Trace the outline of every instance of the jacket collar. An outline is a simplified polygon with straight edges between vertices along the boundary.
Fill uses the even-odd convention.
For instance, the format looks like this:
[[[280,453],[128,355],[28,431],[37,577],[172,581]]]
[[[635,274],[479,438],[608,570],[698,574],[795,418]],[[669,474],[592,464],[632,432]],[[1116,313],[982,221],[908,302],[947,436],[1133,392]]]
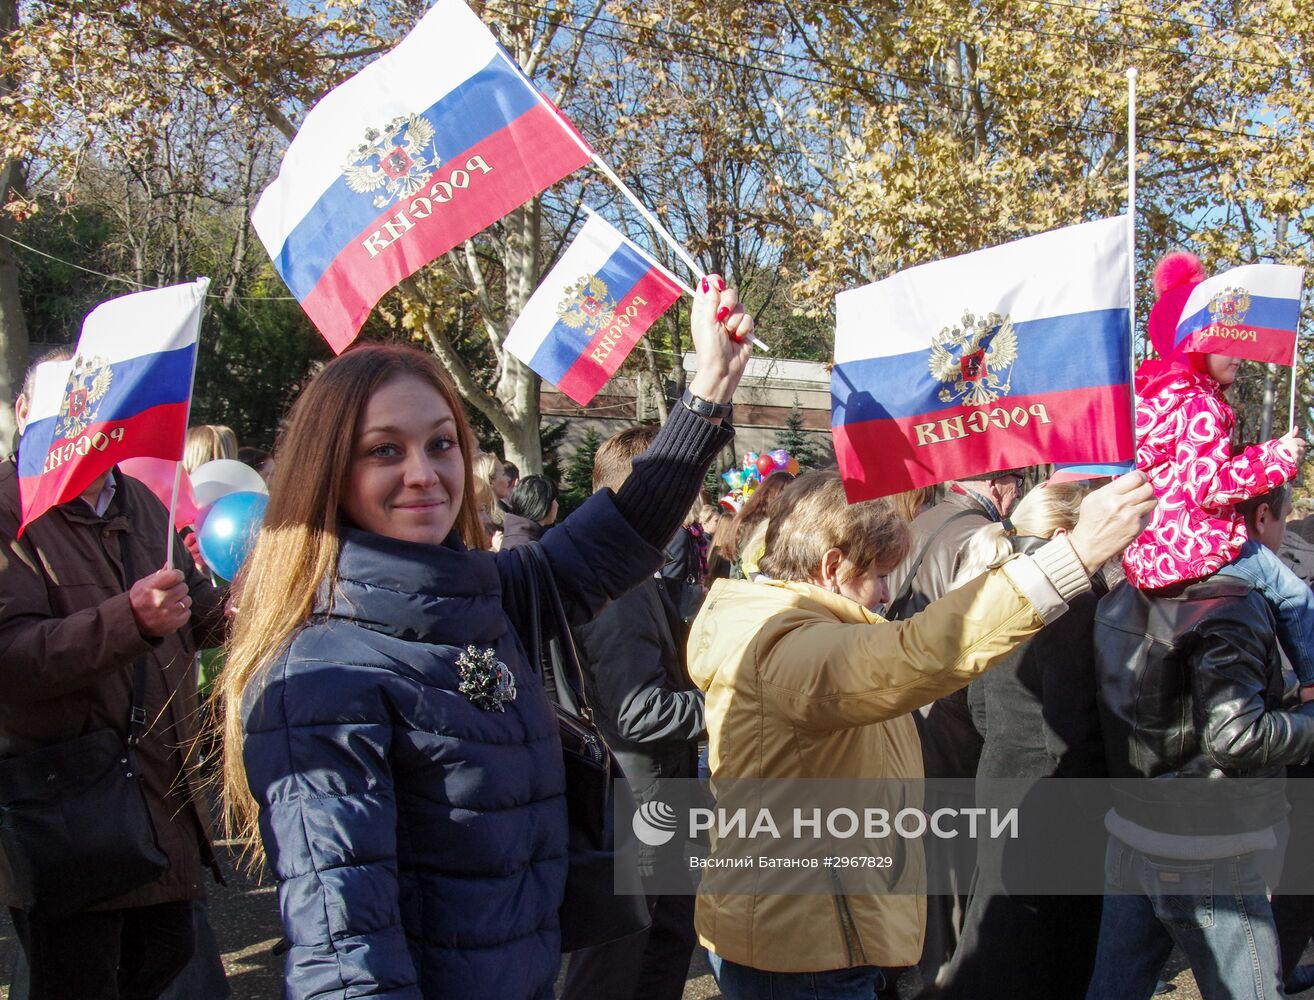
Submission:
[[[82,524],[104,524],[111,530],[125,529],[131,531],[131,525],[134,520],[134,508],[128,496],[118,469],[114,467],[110,472],[115,484],[113,495],[103,515],[96,513],[92,506],[80,497],[76,497],[54,508],[69,521]]]
[[[316,613],[350,621],[367,628],[402,639],[453,645],[495,642],[508,628],[502,608],[500,578],[491,553],[467,550],[454,531],[441,546],[406,542],[344,526],[341,530],[337,578],[331,594],[322,589],[316,604]]]
[[[885,620],[861,605],[845,596],[829,591],[822,587],[810,583],[794,581],[761,581],[754,586],[763,585],[779,588],[792,592],[811,604],[815,605],[844,624],[871,624]]]
[[[517,514],[508,512],[504,514],[503,521],[504,535],[512,535],[538,541],[546,531],[546,527],[537,521],[523,517]]]
[[[1001,521],[1001,515],[997,508],[991,500],[982,494],[969,488],[961,483],[954,483],[947,491],[942,503],[952,507],[968,510],[978,510],[993,522]]]
[[[1051,539],[1034,536],[1014,536],[1009,539],[1014,553],[1025,554],[1031,554],[1048,543]]]

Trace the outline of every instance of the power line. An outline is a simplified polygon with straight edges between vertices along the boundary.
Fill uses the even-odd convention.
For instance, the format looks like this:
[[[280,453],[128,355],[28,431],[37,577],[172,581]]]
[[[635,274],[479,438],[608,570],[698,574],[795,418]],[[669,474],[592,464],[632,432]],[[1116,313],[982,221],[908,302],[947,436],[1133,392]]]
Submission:
[[[111,281],[123,283],[138,289],[147,290],[159,287],[142,283],[122,276],[103,273],[58,257],[24,243],[0,232],[0,238],[22,249],[67,267]],[[292,296],[248,296],[240,295],[232,297],[244,301],[298,301]],[[209,293],[205,296],[210,299],[221,300],[226,296]]]

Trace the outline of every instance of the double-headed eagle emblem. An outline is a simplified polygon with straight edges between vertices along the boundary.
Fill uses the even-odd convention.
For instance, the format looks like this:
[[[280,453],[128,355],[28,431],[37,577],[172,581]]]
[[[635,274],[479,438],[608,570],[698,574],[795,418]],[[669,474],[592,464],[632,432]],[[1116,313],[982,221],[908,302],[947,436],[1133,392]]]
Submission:
[[[573,329],[589,327],[597,329],[609,322],[616,305],[605,282],[594,273],[582,277],[569,287],[557,308],[557,313],[562,322]]]
[[[980,317],[965,312],[960,326],[946,327],[933,337],[929,365],[930,372],[942,385],[939,395],[940,401],[946,403],[958,402],[970,406],[988,405],[1011,391],[1012,367],[1018,356],[1016,332],[1010,318],[993,312]]]
[[[434,144],[435,128],[428,120],[414,114],[395,117],[382,129],[370,128],[366,131],[363,142],[351,152],[342,169],[347,185],[355,193],[366,193],[386,189],[372,200],[375,208],[383,208],[391,202],[415,194],[441,163]]]
[[[109,362],[101,357],[84,358],[80,356],[75,359],[68,380],[56,423],[53,441],[74,439],[82,435],[96,416],[101,401],[107,393],[112,381],[112,370]]]
[[[1208,309],[1212,324],[1231,327],[1243,324],[1251,304],[1251,296],[1245,288],[1227,287],[1215,295],[1209,302]]]

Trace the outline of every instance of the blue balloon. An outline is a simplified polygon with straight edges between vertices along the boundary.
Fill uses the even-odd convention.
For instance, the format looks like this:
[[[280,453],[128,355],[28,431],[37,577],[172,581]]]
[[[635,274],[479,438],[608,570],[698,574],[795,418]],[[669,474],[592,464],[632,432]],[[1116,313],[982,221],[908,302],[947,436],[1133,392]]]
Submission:
[[[233,581],[254,544],[269,500],[266,495],[254,492],[235,492],[222,497],[202,511],[198,519],[198,541],[201,555],[214,573],[225,580]]]

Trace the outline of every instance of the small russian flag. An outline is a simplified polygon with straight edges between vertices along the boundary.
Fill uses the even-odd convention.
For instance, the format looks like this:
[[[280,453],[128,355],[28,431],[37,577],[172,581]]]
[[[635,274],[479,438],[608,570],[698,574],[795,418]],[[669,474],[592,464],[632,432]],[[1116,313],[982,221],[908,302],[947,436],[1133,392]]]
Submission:
[[[23,528],[52,507],[77,497],[102,474],[123,459],[142,456],[180,461],[185,441],[202,308],[210,279],[202,278],[194,282],[131,294],[104,302],[86,317],[73,361],[38,365],[28,420],[16,459]]]
[[[1132,471],[1135,467],[1133,462],[1125,462],[1082,464],[1055,464],[1053,473],[1045,482],[1052,483],[1071,483],[1106,477],[1115,478]]]
[[[585,225],[525,306],[505,341],[504,348],[577,403],[585,406],[616,371],[646,330],[682,295],[683,288],[674,276],[600,217],[590,212]]]
[[[1215,354],[1289,366],[1293,364],[1300,313],[1304,269],[1296,266],[1272,264],[1255,264],[1238,267],[1203,281],[1193,288],[1183,308],[1176,332],[1175,343],[1190,352]]]

